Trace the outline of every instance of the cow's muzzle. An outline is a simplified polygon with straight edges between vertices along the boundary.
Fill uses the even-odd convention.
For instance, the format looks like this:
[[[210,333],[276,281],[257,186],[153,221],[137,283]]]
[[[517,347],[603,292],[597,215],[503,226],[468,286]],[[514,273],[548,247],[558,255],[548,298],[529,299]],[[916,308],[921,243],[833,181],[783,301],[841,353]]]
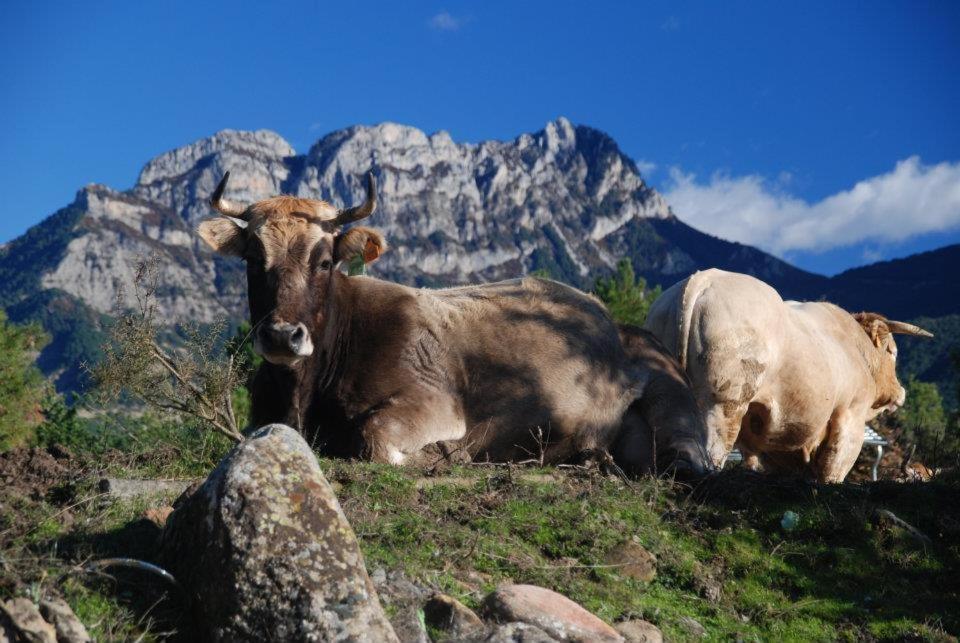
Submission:
[[[254,344],[255,350],[269,362],[288,365],[312,354],[313,346],[309,331],[303,323],[293,324],[282,322],[262,323],[258,330]]]

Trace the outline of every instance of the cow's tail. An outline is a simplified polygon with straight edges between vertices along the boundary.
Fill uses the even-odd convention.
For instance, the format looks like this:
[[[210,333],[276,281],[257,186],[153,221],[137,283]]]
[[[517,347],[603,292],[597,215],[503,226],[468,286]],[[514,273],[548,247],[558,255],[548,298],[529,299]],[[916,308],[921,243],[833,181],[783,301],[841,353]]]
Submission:
[[[699,297],[707,287],[705,271],[699,271],[688,277],[684,285],[679,302],[679,308],[677,312],[678,331],[676,353],[682,369],[687,371],[688,354],[690,333],[692,328],[694,311]]]

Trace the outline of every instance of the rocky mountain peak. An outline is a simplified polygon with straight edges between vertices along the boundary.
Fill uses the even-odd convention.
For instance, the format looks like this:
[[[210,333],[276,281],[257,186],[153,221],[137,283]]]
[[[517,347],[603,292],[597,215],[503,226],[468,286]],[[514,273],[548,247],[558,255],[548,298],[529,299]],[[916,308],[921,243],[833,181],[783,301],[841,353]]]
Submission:
[[[437,286],[493,281],[539,271],[587,288],[597,276],[611,273],[620,259],[630,259],[638,273],[665,286],[706,264],[773,275],[778,279],[800,272],[758,251],[707,237],[675,220],[661,195],[644,183],[635,165],[607,134],[560,117],[537,132],[510,139],[461,144],[443,130],[429,135],[414,127],[393,123],[355,126],[330,133],[316,142],[306,154],[299,154],[278,134],[265,130],[251,132],[227,130],[159,155],[145,165],[135,186],[124,191],[100,185],[87,185],[73,202],[0,252],[0,304],[24,320],[57,297],[68,297],[92,312],[85,319],[111,313],[118,292],[131,292],[137,261],[154,255],[163,267],[157,296],[160,316],[175,322],[209,322],[222,317],[238,320],[246,317],[246,286],[240,260],[213,256],[193,231],[198,222],[213,215],[207,200],[226,171],[232,173],[226,197],[248,203],[281,193],[324,199],[339,206],[355,203],[364,198],[364,175],[370,170],[377,176],[379,209],[367,223],[383,230],[392,248],[371,269],[378,276],[414,285]]]
[[[559,118],[547,124],[539,137],[542,142],[546,150],[555,153],[562,149],[570,149],[576,147],[576,132],[571,122],[564,117]]]
[[[160,181],[172,181],[192,170],[201,160],[212,155],[230,153],[268,159],[296,156],[296,151],[280,135],[270,130],[242,131],[224,129],[209,137],[159,155],[147,163],[142,170],[137,182],[138,186],[145,186]]]

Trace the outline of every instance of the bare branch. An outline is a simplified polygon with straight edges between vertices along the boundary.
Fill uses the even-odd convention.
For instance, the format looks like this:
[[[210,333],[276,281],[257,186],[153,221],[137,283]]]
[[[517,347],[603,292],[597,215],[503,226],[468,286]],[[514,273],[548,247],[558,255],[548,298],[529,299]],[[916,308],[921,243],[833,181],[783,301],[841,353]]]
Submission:
[[[139,263],[135,271],[134,292],[135,306],[127,308],[123,291],[118,292],[116,307],[117,321],[111,329],[111,342],[103,347],[105,358],[90,371],[98,385],[102,397],[115,398],[125,392],[155,409],[195,417],[210,429],[239,442],[243,439],[232,401],[233,391],[243,385],[246,374],[245,365],[220,348],[220,337],[226,326],[225,322],[218,322],[203,330],[198,327],[186,327],[181,335],[182,344],[174,348],[165,348],[170,344],[163,340],[171,333],[157,324],[158,261],[154,258]]]

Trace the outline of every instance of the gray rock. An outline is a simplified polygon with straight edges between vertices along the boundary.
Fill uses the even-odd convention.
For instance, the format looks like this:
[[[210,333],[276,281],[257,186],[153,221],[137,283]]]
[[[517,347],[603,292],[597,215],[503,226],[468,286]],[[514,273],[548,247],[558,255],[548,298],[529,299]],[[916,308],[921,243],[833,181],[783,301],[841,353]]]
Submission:
[[[180,495],[195,481],[191,480],[149,480],[114,478],[102,478],[98,484],[101,493],[105,493],[117,498],[124,499],[153,496],[165,494],[173,494]]]
[[[396,637],[379,604],[376,591],[366,572],[358,543],[309,446],[293,428],[275,424],[259,429],[226,456],[194,495],[180,504],[169,518],[163,536],[161,561],[195,599],[196,618],[207,638],[220,641],[279,640],[397,641]]]
[[[536,626],[525,623],[516,622],[500,625],[494,629],[484,641],[486,643],[555,643],[559,640],[552,637],[543,630]]]
[[[54,626],[46,622],[42,617],[36,606],[29,599],[20,597],[0,603],[0,610],[6,618],[7,622],[5,628],[10,634],[3,634],[12,641],[26,641],[32,643],[57,643],[57,635]]]
[[[63,600],[59,598],[52,598],[41,601],[40,610],[45,620],[54,626],[58,643],[88,643],[92,640],[84,625],[75,614],[70,606]]]
[[[453,597],[442,593],[434,593],[423,607],[427,625],[441,631],[445,634],[445,640],[458,641],[480,638],[486,631],[486,627],[479,617],[471,610]]]
[[[429,643],[430,639],[426,630],[422,617],[424,604],[430,594],[429,590],[413,582],[401,570],[393,570],[388,573],[378,568],[371,577],[383,605],[389,609],[390,615],[389,620],[399,640],[403,643]]]
[[[722,586],[720,582],[709,576],[694,578],[694,585],[700,595],[711,603],[719,603],[722,595]]]
[[[536,626],[557,640],[575,642],[623,641],[622,636],[606,623],[573,601],[551,590],[531,585],[509,585],[498,588],[484,600],[484,607],[488,615],[494,619],[503,622],[521,622]]]
[[[700,638],[704,638],[708,636],[706,628],[696,620],[691,617],[684,616],[679,619],[678,623],[683,630],[693,637]]]
[[[615,624],[614,628],[624,637],[625,643],[663,643],[663,635],[659,628],[653,624],[643,620],[630,620]]]

